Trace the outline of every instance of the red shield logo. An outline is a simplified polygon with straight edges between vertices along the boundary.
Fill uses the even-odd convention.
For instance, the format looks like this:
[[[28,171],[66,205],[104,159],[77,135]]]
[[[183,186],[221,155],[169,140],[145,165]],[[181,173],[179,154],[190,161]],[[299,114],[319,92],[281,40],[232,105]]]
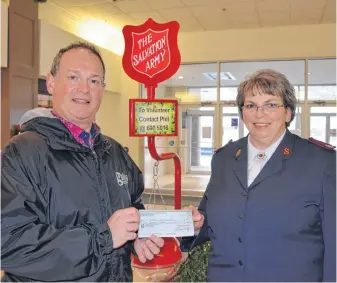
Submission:
[[[168,43],[168,30],[160,31],[155,31],[150,29],[145,32],[140,34],[138,33],[132,33],[133,40],[132,59],[132,65],[134,69],[150,78],[159,73],[164,71],[169,65],[170,61],[170,51]]]
[[[146,87],[152,86],[156,87],[158,83],[168,79],[178,70],[181,61],[180,54],[177,43],[177,37],[179,28],[179,24],[175,21],[163,24],[156,23],[152,19],[148,19],[143,25],[137,26],[125,26],[123,29],[123,33],[125,41],[125,49],[123,57],[123,67],[126,73],[133,79],[141,83],[144,83]]]

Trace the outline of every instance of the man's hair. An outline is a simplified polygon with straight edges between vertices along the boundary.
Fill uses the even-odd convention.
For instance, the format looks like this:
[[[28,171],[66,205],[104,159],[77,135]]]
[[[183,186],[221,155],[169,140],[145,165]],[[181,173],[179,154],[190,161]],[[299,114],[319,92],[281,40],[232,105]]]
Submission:
[[[59,70],[60,65],[60,61],[63,55],[68,51],[75,49],[85,49],[87,50],[98,57],[102,65],[103,69],[103,82],[104,84],[105,76],[105,65],[101,56],[100,53],[95,46],[86,42],[82,42],[80,41],[71,44],[59,50],[59,51],[55,57],[54,57],[50,73],[54,76],[56,76]]]
[[[253,96],[259,94],[266,94],[276,96],[280,96],[283,102],[284,107],[291,109],[291,118],[289,122],[286,122],[287,128],[293,120],[295,115],[296,106],[297,102],[294,88],[286,77],[282,74],[276,71],[269,69],[262,69],[255,72],[239,85],[238,90],[236,101],[241,118],[242,118],[242,108],[244,104],[245,98],[247,95],[252,94]]]

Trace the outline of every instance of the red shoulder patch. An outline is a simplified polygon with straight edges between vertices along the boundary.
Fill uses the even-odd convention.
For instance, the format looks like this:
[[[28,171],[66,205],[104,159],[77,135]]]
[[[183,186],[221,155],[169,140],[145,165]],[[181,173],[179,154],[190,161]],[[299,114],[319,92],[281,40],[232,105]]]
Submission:
[[[327,150],[333,151],[335,148],[335,146],[329,144],[315,139],[310,137],[310,138],[307,140],[311,143],[323,148]]]

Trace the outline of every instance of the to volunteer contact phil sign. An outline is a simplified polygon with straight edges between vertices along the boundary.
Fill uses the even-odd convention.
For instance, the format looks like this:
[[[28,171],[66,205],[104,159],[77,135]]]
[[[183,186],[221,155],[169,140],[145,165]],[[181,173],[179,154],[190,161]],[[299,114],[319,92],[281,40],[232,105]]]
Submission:
[[[129,102],[130,123],[129,128],[130,132],[130,136],[177,136],[177,129],[178,129],[176,121],[177,121],[178,109],[177,107],[178,105],[176,100],[160,100],[156,99],[151,101],[146,99],[131,99]]]

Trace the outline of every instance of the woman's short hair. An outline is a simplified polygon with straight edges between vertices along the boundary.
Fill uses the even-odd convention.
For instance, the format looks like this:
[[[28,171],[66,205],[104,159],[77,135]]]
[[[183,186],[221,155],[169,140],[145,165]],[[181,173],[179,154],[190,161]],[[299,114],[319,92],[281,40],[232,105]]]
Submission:
[[[295,113],[297,101],[294,88],[287,78],[282,74],[276,71],[269,69],[262,69],[257,71],[251,75],[244,81],[239,85],[238,90],[236,101],[241,119],[242,117],[242,108],[244,104],[247,95],[267,94],[275,96],[279,96],[282,98],[284,107],[291,109],[291,120],[285,124],[288,127],[295,117]]]

